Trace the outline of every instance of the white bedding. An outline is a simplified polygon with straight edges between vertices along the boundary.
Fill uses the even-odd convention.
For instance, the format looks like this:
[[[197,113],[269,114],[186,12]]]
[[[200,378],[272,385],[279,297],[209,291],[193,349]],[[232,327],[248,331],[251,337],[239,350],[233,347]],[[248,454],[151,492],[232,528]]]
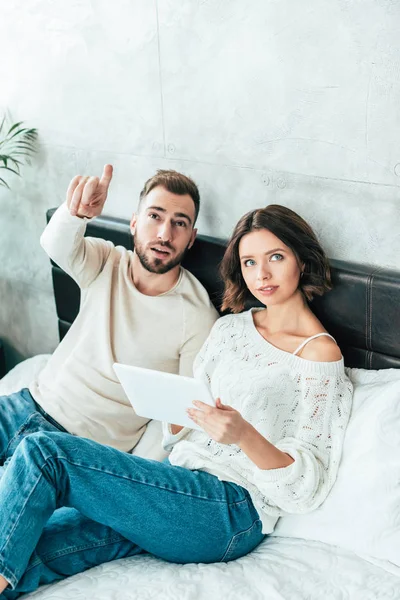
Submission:
[[[339,600],[400,600],[400,577],[344,549],[320,542],[279,537],[269,537],[251,554],[231,563],[175,565],[144,555],[107,563],[78,575],[50,586],[45,586],[23,598],[41,600],[215,600]],[[28,385],[29,381],[45,364],[47,356],[41,355],[22,363],[0,381],[0,395],[10,393]]]
[[[400,598],[399,578],[380,569],[353,554],[329,545],[298,539],[286,539],[269,537],[249,555],[231,563],[177,565],[166,563],[149,556],[138,556],[105,564],[51,586],[46,586],[24,598],[38,600],[248,600],[395,600]]]

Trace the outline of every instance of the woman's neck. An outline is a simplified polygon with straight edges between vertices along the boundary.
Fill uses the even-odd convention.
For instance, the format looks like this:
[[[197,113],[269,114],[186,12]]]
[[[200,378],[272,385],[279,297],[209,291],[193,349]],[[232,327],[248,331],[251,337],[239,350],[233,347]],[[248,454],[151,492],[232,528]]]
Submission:
[[[283,304],[271,305],[264,310],[260,311],[257,316],[257,326],[263,328],[268,334],[273,335],[279,332],[284,333],[292,333],[301,330],[304,322],[312,314],[308,306],[304,297],[301,292],[297,292]]]

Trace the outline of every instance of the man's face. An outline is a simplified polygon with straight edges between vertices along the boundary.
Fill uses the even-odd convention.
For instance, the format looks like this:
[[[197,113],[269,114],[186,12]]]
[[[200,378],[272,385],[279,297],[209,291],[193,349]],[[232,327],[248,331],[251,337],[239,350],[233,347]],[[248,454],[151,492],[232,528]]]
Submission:
[[[194,227],[195,207],[192,198],[188,195],[179,195],[171,193],[161,186],[157,186],[142,200],[138,213],[133,215],[130,226],[134,239],[134,245],[136,253],[143,267],[150,272],[160,274],[166,273],[182,262],[185,252],[193,245],[197,231]]]

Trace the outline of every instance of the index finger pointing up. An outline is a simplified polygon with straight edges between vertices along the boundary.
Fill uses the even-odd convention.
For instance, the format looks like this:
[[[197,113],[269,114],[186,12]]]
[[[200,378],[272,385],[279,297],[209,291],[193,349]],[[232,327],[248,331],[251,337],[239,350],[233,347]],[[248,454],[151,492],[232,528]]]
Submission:
[[[113,173],[113,169],[112,165],[108,164],[104,166],[104,167],[102,176],[100,180],[100,185],[104,186],[104,187],[108,188],[112,178]]]

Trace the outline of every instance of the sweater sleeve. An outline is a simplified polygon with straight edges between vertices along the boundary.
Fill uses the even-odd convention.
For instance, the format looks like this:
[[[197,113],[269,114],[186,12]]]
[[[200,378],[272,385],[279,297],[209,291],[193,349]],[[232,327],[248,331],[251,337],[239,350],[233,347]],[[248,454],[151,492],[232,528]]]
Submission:
[[[55,212],[40,238],[40,243],[50,258],[75,280],[82,289],[89,286],[101,271],[113,248],[113,244],[104,240],[90,237],[85,238],[86,223],[90,219],[72,216],[64,202]]]
[[[180,350],[179,373],[181,375],[193,377],[193,369],[194,361],[199,352],[203,350],[205,342],[215,322],[218,318],[218,313],[210,302],[210,305],[200,310],[192,311],[191,317],[185,326],[183,343]]]
[[[274,446],[294,458],[294,462],[287,467],[267,470],[263,470],[255,466],[252,475],[253,482],[264,496],[268,504],[288,513],[305,513],[316,509],[326,498],[335,481],[340,461],[345,430],[350,416],[352,396],[352,384],[343,372],[343,376],[302,375],[300,384],[302,408],[297,423],[296,432],[293,437],[282,437]]]

